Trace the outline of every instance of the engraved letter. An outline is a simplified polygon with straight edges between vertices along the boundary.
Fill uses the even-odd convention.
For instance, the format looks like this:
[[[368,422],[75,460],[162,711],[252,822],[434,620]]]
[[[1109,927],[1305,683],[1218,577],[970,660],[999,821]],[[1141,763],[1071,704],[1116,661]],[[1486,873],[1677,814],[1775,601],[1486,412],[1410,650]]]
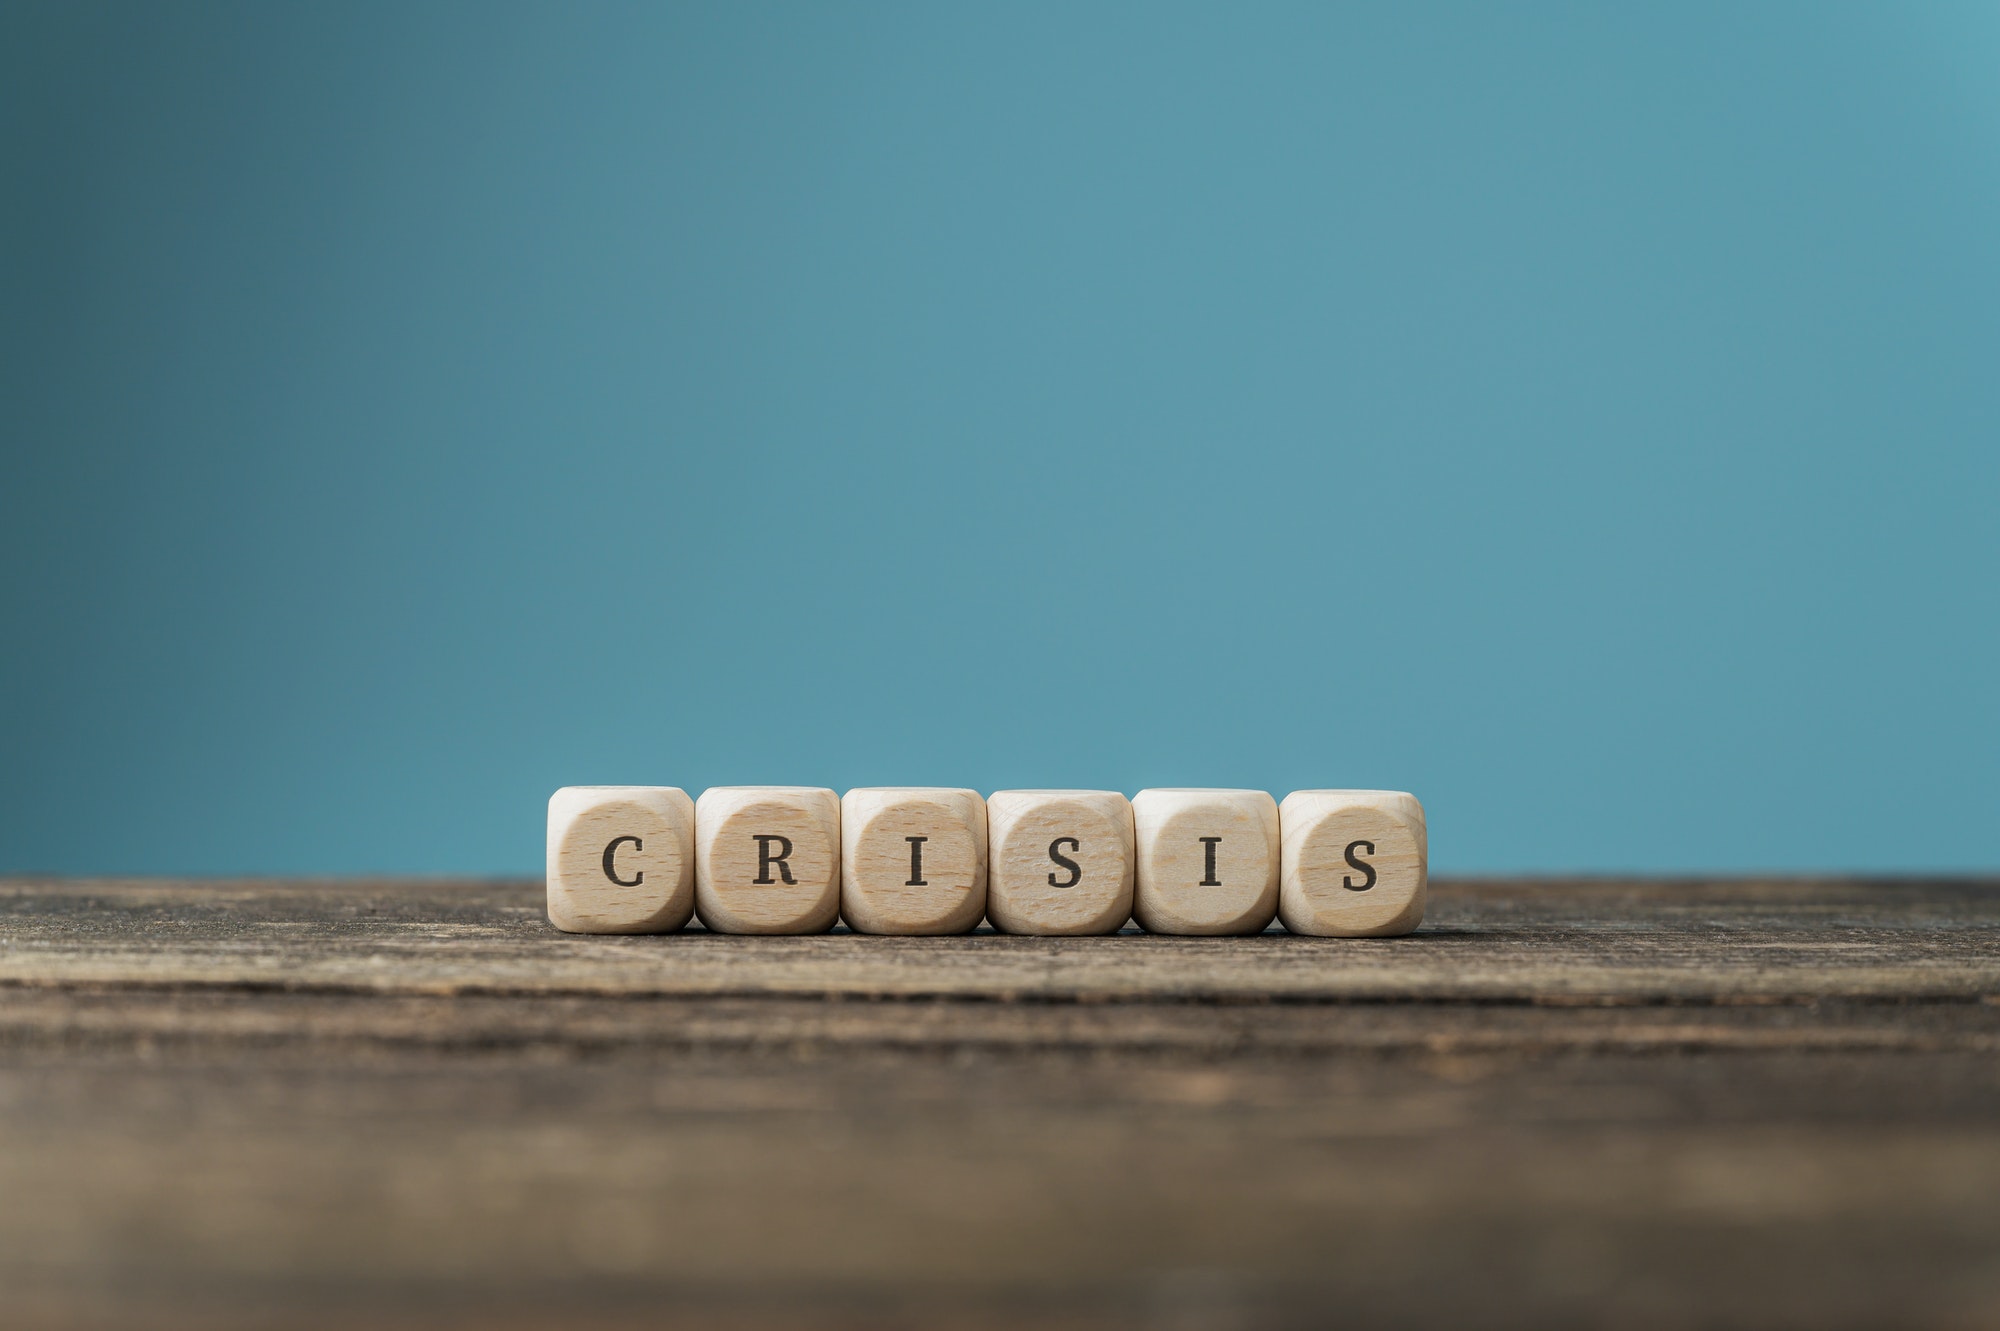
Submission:
[[[1203,886],[1218,886],[1222,885],[1216,875],[1216,847],[1222,839],[1220,836],[1206,836],[1198,838],[1204,844],[1205,858],[1205,875],[1198,885]]]
[[[755,885],[772,885],[777,881],[770,877],[770,870],[774,864],[778,869],[783,882],[788,885],[797,885],[786,858],[792,853],[793,845],[789,838],[774,834],[753,834],[753,838],[759,843],[759,862],[758,875],[754,880]],[[771,853],[771,843],[776,843],[783,848],[775,854]]]
[[[912,886],[926,886],[927,882],[922,875],[922,846],[928,839],[923,836],[909,836],[904,839],[910,844],[910,876],[905,885]]]
[[[1345,853],[1345,860],[1348,865],[1363,872],[1365,878],[1358,884],[1343,874],[1342,885],[1349,890],[1364,891],[1372,887],[1377,881],[1376,872],[1370,864],[1356,857],[1355,852],[1358,847],[1372,855],[1377,851],[1373,842],[1362,840],[1357,840],[1348,844]]]
[[[1053,872],[1048,875],[1049,885],[1056,887],[1073,887],[1081,880],[1081,870],[1078,864],[1059,852],[1058,848],[1066,844],[1071,851],[1080,851],[1080,841],[1073,837],[1060,837],[1052,841],[1049,848],[1049,853],[1051,860],[1069,870],[1070,875],[1067,881],[1059,881]]]
[[[628,835],[615,838],[605,848],[602,861],[604,874],[613,883],[622,886],[636,886],[642,884],[645,876],[643,870],[637,871],[634,877],[628,880],[618,876],[615,864],[615,857],[619,847],[628,842],[632,844],[636,850],[643,851],[643,843],[639,837]]]

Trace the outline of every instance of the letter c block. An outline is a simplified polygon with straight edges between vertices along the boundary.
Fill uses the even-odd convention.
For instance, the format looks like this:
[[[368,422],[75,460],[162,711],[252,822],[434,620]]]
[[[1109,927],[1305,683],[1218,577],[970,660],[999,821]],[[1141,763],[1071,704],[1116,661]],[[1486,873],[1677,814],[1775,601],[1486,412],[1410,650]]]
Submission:
[[[680,788],[633,786],[574,786],[558,789],[549,801],[546,863],[547,911],[551,923],[565,932],[612,934],[671,932],[686,925],[694,909],[694,804]]]

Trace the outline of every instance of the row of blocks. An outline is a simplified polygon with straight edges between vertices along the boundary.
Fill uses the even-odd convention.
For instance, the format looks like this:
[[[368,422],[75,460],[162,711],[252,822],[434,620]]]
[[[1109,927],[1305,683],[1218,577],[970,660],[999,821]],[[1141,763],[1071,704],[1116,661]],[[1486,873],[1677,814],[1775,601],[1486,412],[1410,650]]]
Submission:
[[[1405,791],[1297,790],[1278,803],[1264,790],[1148,789],[1129,800],[1118,791],[1002,790],[983,800],[974,789],[866,788],[716,787],[693,800],[679,787],[583,786],[561,788],[550,799],[547,850],[548,915],[557,929],[581,933],[652,933],[679,930],[696,914],[710,931],[741,934],[823,933],[840,920],[859,933],[912,935],[963,934],[987,919],[1001,933],[1085,936],[1117,932],[1131,918],[1154,934],[1221,935],[1260,933],[1277,917],[1291,932],[1324,937],[1409,934],[1423,918],[1427,877],[1427,835],[1422,805]]]

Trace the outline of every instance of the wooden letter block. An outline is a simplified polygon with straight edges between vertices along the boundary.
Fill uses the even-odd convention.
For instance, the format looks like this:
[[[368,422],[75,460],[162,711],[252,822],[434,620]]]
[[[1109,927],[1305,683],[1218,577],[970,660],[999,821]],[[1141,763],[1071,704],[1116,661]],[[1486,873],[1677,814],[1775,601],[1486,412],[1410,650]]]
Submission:
[[[1142,791],[1131,801],[1138,853],[1133,916],[1148,932],[1185,935],[1251,934],[1262,931],[1277,914],[1281,827],[1277,803],[1267,792],[1251,790],[1153,789]]]
[[[1131,804],[1121,793],[1101,791],[997,791],[987,801],[990,845],[987,917],[999,931],[1016,934],[1077,935],[1115,933],[1130,917],[1133,897],[1134,837]]]
[[[685,926],[694,908],[694,804],[679,788],[634,786],[578,786],[559,789],[549,800],[546,861],[547,911],[552,924],[566,932],[616,934],[668,932]]]
[[[1283,848],[1278,912],[1288,930],[1298,934],[1330,936],[1381,936],[1409,934],[1421,923],[1425,908],[1427,879],[1427,834],[1423,808],[1414,796],[1404,792],[1357,790],[1293,791],[1280,806]]]
[[[978,925],[985,911],[987,892],[987,816],[985,803],[975,790],[939,788],[861,788],[848,791],[841,801],[841,912],[849,927],[862,933],[924,935],[965,933]]]
[[[840,802],[831,789],[795,787],[719,787],[706,790],[696,804],[696,909],[704,925],[717,932],[744,934],[803,934],[824,932],[834,924],[840,908]]]

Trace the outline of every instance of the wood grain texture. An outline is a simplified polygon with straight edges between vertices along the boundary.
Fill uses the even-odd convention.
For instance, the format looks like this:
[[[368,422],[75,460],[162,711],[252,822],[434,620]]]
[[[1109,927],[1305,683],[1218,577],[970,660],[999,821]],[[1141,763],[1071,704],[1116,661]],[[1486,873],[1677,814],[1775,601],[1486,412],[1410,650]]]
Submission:
[[[1133,898],[1134,850],[1131,805],[1121,792],[1081,790],[999,790],[987,799],[990,843],[987,920],[998,930],[1013,935],[1068,936],[1107,934],[1119,930],[1130,918]]]
[[[1291,792],[1280,806],[1283,846],[1278,915],[1293,933],[1331,937],[1392,937],[1411,933],[1423,920],[1427,903],[1427,828],[1422,805],[1408,792],[1368,790],[1311,790]]]
[[[710,787],[696,801],[696,912],[709,930],[733,934],[813,934],[827,931],[837,919],[840,905],[840,802],[834,791],[824,788],[758,786],[754,787]]]
[[[1274,1327],[1327,1325],[1986,1326],[2000,1323],[2000,881],[1435,882],[1426,925],[1402,939],[1093,937],[573,936],[548,925],[538,882],[73,882],[10,878],[0,898],[0,1326],[317,1326]]]
[[[112,882],[0,879],[0,984],[149,984],[422,994],[957,996],[971,999],[1598,1003],[1807,1002],[1822,998],[1979,999],[1992,992],[2000,920],[1990,884],[1948,880],[1892,887],[1864,882],[1782,880],[1437,884],[1425,926],[1406,939],[1318,939],[1271,931],[1245,939],[1174,939],[1127,931],[1092,939],[1013,937],[983,929],[957,939],[875,938],[846,933],[753,941],[691,930],[664,936],[603,937],[560,935],[544,919],[541,883],[422,880]]]
[[[873,934],[936,935],[966,933],[982,921],[987,899],[987,816],[985,803],[976,790],[953,788],[856,788],[841,798],[842,878],[842,919],[854,930]]]
[[[1280,852],[1279,806],[1268,792],[1253,790],[1153,789],[1139,791],[1132,801],[1136,854],[1133,919],[1148,932],[1180,935],[1219,936],[1258,933],[1270,925],[1276,914]]]
[[[548,919],[566,932],[615,934],[670,932],[686,925],[694,911],[694,803],[683,790],[673,787],[583,786],[559,788],[551,797],[548,809],[546,872]]]

